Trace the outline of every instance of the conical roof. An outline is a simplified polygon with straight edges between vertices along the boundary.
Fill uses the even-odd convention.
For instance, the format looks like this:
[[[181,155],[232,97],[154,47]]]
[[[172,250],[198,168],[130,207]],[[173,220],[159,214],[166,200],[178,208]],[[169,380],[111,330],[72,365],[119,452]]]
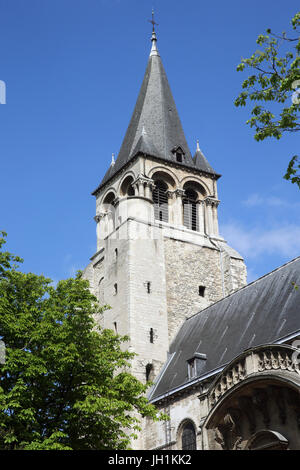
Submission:
[[[131,160],[139,153],[143,153],[169,162],[173,162],[188,167],[195,169],[195,164],[190,152],[167,78],[161,59],[156,47],[156,35],[154,31],[152,34],[152,48],[143,81],[133,113],[118,156],[114,166],[110,166],[98,188],[94,191],[93,195]],[[183,154],[182,163],[176,162],[176,151],[179,147]],[[209,172],[211,174],[212,167]]]
[[[202,152],[199,146],[199,141],[197,141],[197,145],[196,152],[193,158],[194,164],[197,169],[202,171],[216,175],[216,173],[215,171],[208,162],[206,158]]]

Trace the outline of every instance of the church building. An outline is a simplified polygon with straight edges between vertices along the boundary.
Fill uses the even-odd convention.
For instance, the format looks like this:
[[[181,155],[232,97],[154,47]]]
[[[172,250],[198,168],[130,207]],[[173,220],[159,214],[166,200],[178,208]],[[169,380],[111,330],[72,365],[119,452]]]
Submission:
[[[190,152],[157,46],[157,39],[153,21],[152,46],[144,78],[130,122],[117,158],[112,157],[111,164],[99,185],[92,193],[96,199],[97,248],[83,274],[100,303],[112,307],[98,318],[101,325],[129,338],[126,348],[137,353],[132,362],[132,373],[143,382],[154,382],[147,399],[171,417],[168,421],[154,423],[145,419],[140,437],[131,445],[137,449],[300,449],[300,370],[298,355],[300,324],[300,257],[248,285],[246,281],[246,268],[242,256],[224,240],[218,229],[218,198],[217,183],[220,176],[205,158],[197,142],[194,156]]]

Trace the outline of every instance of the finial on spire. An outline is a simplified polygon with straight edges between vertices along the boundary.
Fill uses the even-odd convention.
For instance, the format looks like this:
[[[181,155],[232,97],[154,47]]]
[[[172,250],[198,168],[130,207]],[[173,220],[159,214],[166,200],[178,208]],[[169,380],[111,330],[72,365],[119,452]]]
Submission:
[[[147,20],[151,23],[152,23],[153,28],[152,30],[154,34],[155,32],[155,25],[159,25],[154,21],[154,9],[152,9],[152,20]]]
[[[115,159],[114,158],[115,154],[113,153],[112,152],[112,157],[111,166],[114,166],[115,164]]]
[[[157,40],[155,29],[155,25],[157,25],[159,24],[154,21],[154,11],[152,8],[152,20],[148,20],[152,25],[153,26],[152,31],[152,35],[151,39],[152,43],[152,47],[151,51],[150,56],[159,55],[156,44]]]
[[[199,144],[199,140],[197,138],[197,144],[196,151],[201,151],[200,148]]]

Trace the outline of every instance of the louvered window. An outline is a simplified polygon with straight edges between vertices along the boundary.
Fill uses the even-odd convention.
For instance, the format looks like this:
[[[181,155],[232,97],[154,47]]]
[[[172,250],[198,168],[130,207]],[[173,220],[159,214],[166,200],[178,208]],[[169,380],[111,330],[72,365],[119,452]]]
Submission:
[[[160,181],[155,182],[155,187],[153,191],[154,211],[155,219],[161,221],[168,222],[168,205],[167,186],[164,182]]]
[[[186,196],[183,200],[184,225],[186,227],[191,230],[197,231],[199,230],[198,217],[198,206],[196,202],[197,198],[197,193],[190,189],[185,190]]]
[[[184,427],[182,434],[182,450],[196,450],[196,436],[194,427],[191,423],[187,423]]]

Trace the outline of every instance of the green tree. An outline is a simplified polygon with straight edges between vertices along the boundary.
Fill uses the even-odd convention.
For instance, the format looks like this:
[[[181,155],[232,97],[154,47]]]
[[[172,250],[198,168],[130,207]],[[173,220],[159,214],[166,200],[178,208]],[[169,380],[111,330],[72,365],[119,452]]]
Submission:
[[[139,428],[140,416],[148,416],[155,420],[161,419],[154,406],[148,403],[144,395],[147,388],[128,372],[129,361],[134,354],[121,350],[121,344],[129,338],[116,336],[111,330],[100,329],[94,319],[101,311],[96,298],[90,293],[87,282],[78,274],[76,278],[60,281],[55,289],[51,284],[51,280],[31,273],[25,274],[18,270],[21,259],[2,250],[6,233],[0,232],[0,336],[6,347],[6,360],[0,367],[0,449],[127,449]]]
[[[300,11],[291,19],[291,31],[290,35],[284,32],[280,35],[274,34],[269,28],[264,35],[259,35],[256,42],[263,49],[257,50],[250,58],[242,59],[236,70],[241,71],[249,67],[253,73],[242,83],[243,90],[235,101],[235,106],[245,106],[248,101],[254,101],[254,106],[251,112],[251,117],[247,122],[255,131],[255,140],[261,141],[268,137],[281,138],[284,132],[296,132],[300,130]],[[300,163],[296,154],[290,161],[284,178],[300,186]]]

